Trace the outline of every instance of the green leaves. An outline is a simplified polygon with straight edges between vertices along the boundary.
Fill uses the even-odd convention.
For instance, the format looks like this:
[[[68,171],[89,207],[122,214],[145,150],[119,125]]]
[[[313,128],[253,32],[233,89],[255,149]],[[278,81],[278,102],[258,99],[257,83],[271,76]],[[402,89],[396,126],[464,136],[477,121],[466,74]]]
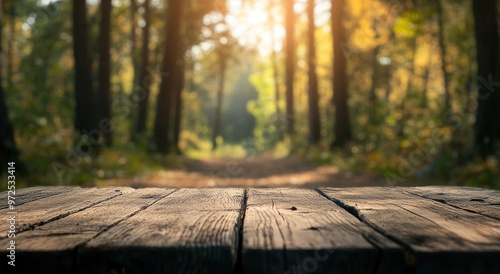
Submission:
[[[422,31],[423,18],[419,12],[415,11],[405,11],[396,21],[394,27],[394,31],[397,36],[409,38],[413,38],[420,34]]]

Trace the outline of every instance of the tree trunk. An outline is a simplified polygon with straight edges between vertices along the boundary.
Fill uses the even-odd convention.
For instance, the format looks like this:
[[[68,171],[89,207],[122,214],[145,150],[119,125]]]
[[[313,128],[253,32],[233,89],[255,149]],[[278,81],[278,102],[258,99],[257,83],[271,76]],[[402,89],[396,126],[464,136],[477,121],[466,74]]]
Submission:
[[[443,9],[442,4],[443,6],[442,0],[438,0],[436,3],[437,16],[438,26],[438,38],[440,54],[441,64],[441,70],[443,75],[445,99],[444,103],[445,111],[451,110],[451,96],[449,88],[449,73],[447,72],[446,49],[444,34],[444,18]]]
[[[479,84],[477,113],[475,125],[475,145],[482,157],[487,157],[494,154],[495,146],[495,141],[499,139],[500,127],[499,117],[500,113],[500,40],[498,33],[497,9],[496,0],[473,0],[473,13],[475,24],[475,34],[477,55],[478,71],[478,84]]]
[[[2,168],[0,174],[3,174],[7,169],[7,162],[16,162],[18,166],[22,164],[19,161],[19,152],[16,145],[14,137],[14,132],[12,124],[9,117],[7,106],[4,93],[2,77],[2,63],[0,59],[0,139],[0,164]],[[3,29],[3,11],[4,10],[0,9],[0,57],[3,53],[2,47],[3,39],[2,31]],[[0,7],[3,5],[2,0],[0,0]]]
[[[391,82],[392,72],[391,68],[392,64],[389,64],[385,66],[385,99],[388,103],[392,90],[391,89]]]
[[[151,76],[148,77],[149,57],[150,53],[149,48],[150,35],[151,15],[150,0],[144,0],[143,6],[144,8],[144,16],[145,24],[142,31],[142,43],[141,56],[142,62],[139,75],[139,79],[140,79],[138,84],[143,92],[142,100],[139,101],[138,106],[138,111],[136,124],[135,131],[132,139],[135,139],[135,135],[144,133],[146,131],[148,108],[151,86]]]
[[[136,33],[137,19],[137,13],[138,7],[137,0],[130,0],[131,24],[131,31],[130,35],[131,47],[130,52],[131,50],[131,57],[133,72],[133,79],[132,88],[136,87],[137,84],[141,84],[142,83],[138,83],[139,76],[138,72],[139,62],[138,57],[136,53],[137,49],[137,37]],[[149,0],[145,0],[145,2],[148,1],[149,3]],[[145,3],[143,7],[146,7]]]
[[[268,0],[269,5],[268,11],[271,35],[271,61],[272,65],[274,82],[275,96],[275,106],[276,124],[275,122],[277,140],[283,140],[283,123],[281,110],[279,104],[281,95],[280,85],[278,63],[278,57],[275,48],[276,41],[274,33],[274,24],[275,22],[273,17],[274,5],[274,0]]]
[[[413,87],[413,77],[415,77],[415,59],[417,51],[417,43],[416,38],[410,38],[411,57],[409,59],[410,64],[409,73],[409,77],[406,85],[405,92],[401,100],[398,111],[401,113],[401,117],[398,121],[397,126],[397,136],[402,139],[406,136],[404,131],[406,122],[409,118],[408,111],[406,107],[406,103],[412,91]]]
[[[346,59],[341,47],[346,43],[345,32],[343,25],[343,17],[345,4],[344,0],[332,0],[331,10],[332,18],[332,27],[334,59],[333,64],[334,69],[333,84],[333,101],[335,108],[335,118],[334,131],[335,139],[332,144],[332,147],[343,147],[346,143],[352,139],[352,136],[348,106],[347,102],[348,98],[348,87],[346,67]]]
[[[73,0],[73,48],[75,65],[74,66],[75,73],[74,77],[76,105],[75,116],[75,129],[83,136],[87,136],[90,140],[93,146],[99,146],[100,139],[102,134],[99,130],[97,119],[96,110],[99,110],[96,106],[96,100],[93,88],[91,73],[89,53],[88,42],[87,25],[86,20],[87,8],[85,0]]]
[[[14,132],[12,124],[9,118],[7,106],[5,99],[4,90],[2,86],[0,86],[0,138],[1,136],[0,145],[0,163],[2,167],[7,167],[8,162],[19,162],[19,152],[16,145],[14,138]],[[1,175],[7,168],[3,168],[0,172]]]
[[[182,94],[184,88],[185,76],[185,65],[184,54],[179,55],[178,68],[178,81],[175,95],[174,126],[174,135],[173,139],[175,148],[175,152],[180,156],[181,152],[179,145],[181,128],[183,107]]]
[[[287,133],[291,136],[294,132],[294,84],[295,62],[295,35],[294,31],[295,23],[295,15],[293,7],[294,3],[294,0],[284,0],[285,6],[285,21],[286,37],[285,46],[286,56],[285,60],[286,74],[286,115],[285,119],[287,127]]]
[[[132,95],[134,94],[135,89],[142,86],[142,83],[139,83],[139,70],[138,57],[136,53],[137,49],[137,37],[136,33],[137,19],[136,21],[138,7],[137,0],[130,0],[130,22],[131,20],[130,29],[130,55],[132,66],[132,70],[133,74],[132,79],[132,91],[129,100],[133,101]],[[138,112],[136,113],[130,110],[128,117],[130,120],[130,140],[134,143],[136,140],[136,131],[138,116]],[[140,101],[137,105],[140,107]]]
[[[379,55],[381,46],[379,41],[380,35],[378,30],[377,25],[379,19],[375,13],[374,5],[373,1],[370,1],[370,5],[368,7],[370,11],[371,17],[371,26],[372,30],[375,34],[374,39],[377,44],[374,47],[372,53],[371,68],[372,66],[371,84],[369,92],[369,110],[368,127],[378,127],[378,110],[377,106],[378,100],[376,92],[378,86],[378,82],[377,80],[380,75],[378,73],[379,62],[378,55]],[[375,139],[378,139],[378,133],[375,134]]]
[[[377,86],[377,79],[378,55],[380,50],[380,46],[378,45],[374,47],[372,54],[372,64],[371,62],[372,70],[371,85],[369,94],[370,110],[369,118],[368,120],[369,126],[377,126],[378,121],[377,108],[377,96],[376,92]]]
[[[221,118],[222,105],[225,79],[227,57],[222,52],[220,55],[220,71],[216,103],[215,111],[214,124],[212,139],[212,150],[215,150],[217,148],[217,144],[216,140],[219,134]]]
[[[312,144],[317,144],[320,140],[321,137],[319,107],[318,104],[319,99],[318,90],[318,83],[316,69],[316,62],[315,39],[315,27],[314,16],[315,0],[308,0],[307,15],[308,13],[308,51],[307,55],[308,71],[308,88],[309,122],[309,142]]]
[[[100,123],[104,122],[110,124],[111,124],[111,100],[110,79],[111,75],[110,60],[110,44],[111,24],[110,20],[112,7],[111,0],[101,0],[101,22],[100,27],[99,52],[99,80],[100,118]],[[107,147],[111,147],[112,143],[112,130],[107,130],[103,133],[104,141]]]
[[[283,139],[283,130],[284,132],[283,125],[282,114],[279,103],[281,99],[280,96],[281,92],[280,88],[279,73],[277,61],[277,55],[275,51],[273,49],[271,59],[273,70],[274,83],[275,95],[275,104],[276,125],[275,123],[277,136],[278,141]],[[274,46],[274,35],[272,35],[272,43]]]
[[[430,74],[432,67],[432,50],[430,50],[427,59],[427,63],[423,76],[423,89],[422,100],[420,105],[423,109],[427,109],[428,107],[428,93],[429,95],[428,89]]]
[[[167,77],[162,78],[157,103],[154,131],[154,138],[158,152],[163,153],[168,153],[172,143],[169,135],[170,117],[172,98],[175,93],[176,87],[178,80],[178,70],[177,63],[180,52],[181,28],[182,20],[183,0],[168,0],[165,50],[163,58],[162,67],[163,72],[168,74]]]
[[[13,84],[14,62],[14,45],[16,34],[16,7],[17,1],[10,1],[10,34],[10,38],[8,43],[7,56],[7,81],[9,87]]]

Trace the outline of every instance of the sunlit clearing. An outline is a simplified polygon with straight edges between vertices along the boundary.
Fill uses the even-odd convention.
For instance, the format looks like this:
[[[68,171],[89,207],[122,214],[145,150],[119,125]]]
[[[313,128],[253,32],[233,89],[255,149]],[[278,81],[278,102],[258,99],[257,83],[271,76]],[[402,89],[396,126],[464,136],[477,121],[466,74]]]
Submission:
[[[285,34],[282,24],[283,18],[283,13],[281,5],[276,4],[270,9],[268,1],[257,1],[254,3],[247,2],[243,4],[241,0],[228,1],[228,7],[229,11],[226,20],[234,37],[238,39],[239,43],[244,46],[256,47],[261,56],[267,55],[273,47],[275,51],[281,50],[282,44]]]

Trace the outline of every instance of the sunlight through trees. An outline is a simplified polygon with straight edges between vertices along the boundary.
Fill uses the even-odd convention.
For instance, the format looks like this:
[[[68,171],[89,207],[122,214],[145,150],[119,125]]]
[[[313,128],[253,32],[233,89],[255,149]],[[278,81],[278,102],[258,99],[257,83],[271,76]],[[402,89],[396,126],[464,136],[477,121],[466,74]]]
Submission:
[[[81,0],[2,0],[1,44],[2,56],[0,84],[1,162],[15,158],[26,163],[28,176],[38,177],[45,181],[55,180],[61,170],[73,172],[78,182],[133,175],[149,164],[168,168],[184,157],[250,155],[249,147],[263,155],[298,156],[320,164],[335,165],[380,175],[400,173],[399,167],[416,159],[411,176],[425,176],[461,184],[495,184],[500,178],[497,164],[500,139],[500,100],[499,5],[497,0],[442,1],[343,0]],[[99,172],[110,165],[113,172]]]

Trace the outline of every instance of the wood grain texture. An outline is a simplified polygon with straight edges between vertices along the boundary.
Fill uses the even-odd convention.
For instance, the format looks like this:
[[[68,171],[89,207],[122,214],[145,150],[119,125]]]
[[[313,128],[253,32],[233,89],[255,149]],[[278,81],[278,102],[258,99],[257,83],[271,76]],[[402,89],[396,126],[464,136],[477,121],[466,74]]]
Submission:
[[[434,201],[405,193],[403,188],[369,188],[343,189],[323,188],[319,190],[371,226],[402,245],[406,246],[409,252],[406,262],[418,273],[491,273],[500,270],[500,222],[485,216],[469,212]]]
[[[131,192],[134,189],[126,187],[114,187],[110,188],[94,188],[82,189],[78,191],[71,191],[56,195],[46,199],[42,199],[16,206],[16,229],[18,233],[46,223],[55,220],[62,218],[70,214],[77,212],[114,197]],[[8,231],[9,224],[6,222],[0,222],[0,231],[2,231],[0,239],[4,239],[8,236],[4,232]],[[0,211],[3,216],[7,216],[7,208]]]
[[[150,188],[146,189],[139,189],[95,205],[85,210],[80,211],[65,217],[27,231],[17,234],[15,239],[17,243],[16,248],[18,257],[23,259],[16,268],[16,271],[26,271],[28,274],[30,269],[43,269],[44,273],[75,273],[77,268],[75,258],[76,248],[84,244],[96,236],[154,203],[174,191],[171,189],[161,189]],[[0,246],[7,246],[10,239],[0,240]],[[0,256],[4,257],[8,254],[3,248],[0,252]]]
[[[162,199],[151,206],[117,225],[93,239],[79,250],[78,257],[79,273],[110,273],[114,268],[118,272],[123,269],[128,273],[232,273],[236,261],[242,208],[244,200],[244,189],[182,189]]]
[[[403,258],[403,250],[391,241],[378,233],[332,202],[313,190],[287,189],[252,189],[248,191],[247,210],[245,214],[243,233],[242,260],[245,273],[372,273],[380,271],[387,273],[401,272],[405,266],[398,263],[397,257]],[[388,252],[392,252],[393,261],[391,265],[384,262],[380,265],[381,254],[378,248],[384,248]]]
[[[500,191],[487,189],[464,187],[416,187],[414,188],[405,188],[406,191],[422,197],[430,199],[466,210],[471,212],[475,212],[495,219],[500,221]]]
[[[72,191],[75,191],[81,189],[80,187],[43,187],[35,187],[16,189],[15,192],[15,201],[17,206],[30,202],[61,194]],[[7,201],[7,191],[5,191],[0,193],[0,201]],[[4,209],[9,206],[5,203],[0,204],[0,209]]]
[[[246,192],[242,189],[134,189],[126,187],[98,188],[36,187],[17,191],[16,222],[18,230],[16,236],[17,265],[15,273],[127,273],[403,273],[500,273],[500,223],[498,212],[500,196],[498,191],[457,187],[374,188],[325,188],[317,190],[285,189],[252,189]],[[4,234],[0,234],[0,246],[6,247],[9,241]],[[10,273],[11,268],[5,263],[0,265],[0,273]],[[6,233],[8,222],[0,222],[0,229]],[[7,257],[6,248],[0,248],[0,256]]]

